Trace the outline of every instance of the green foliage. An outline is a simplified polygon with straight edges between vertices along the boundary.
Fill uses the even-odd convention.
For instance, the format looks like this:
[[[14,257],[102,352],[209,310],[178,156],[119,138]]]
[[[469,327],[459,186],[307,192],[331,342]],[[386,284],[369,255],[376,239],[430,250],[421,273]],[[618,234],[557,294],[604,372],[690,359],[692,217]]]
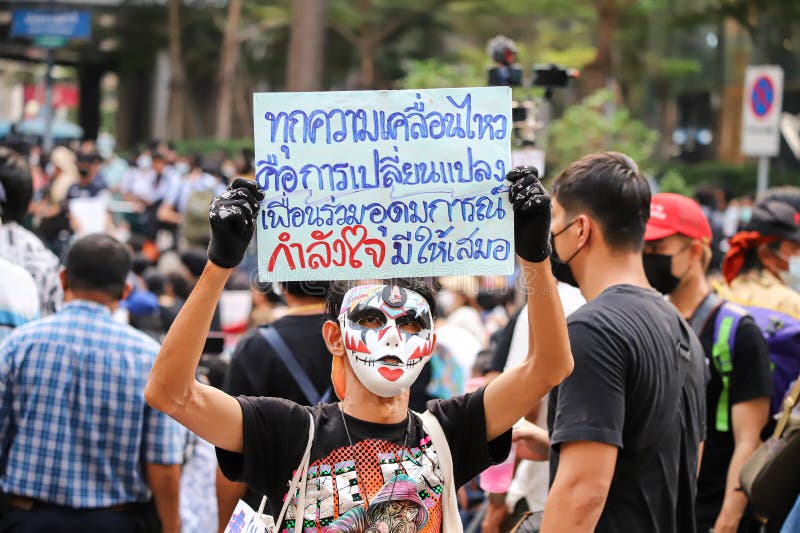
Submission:
[[[410,60],[406,62],[405,67],[406,75],[397,82],[398,88],[405,89],[417,89],[478,86],[483,85],[486,77],[485,72],[468,64],[451,64],[435,58],[423,60]]]
[[[675,169],[670,169],[659,179],[659,191],[675,193],[690,197],[694,197],[694,187],[688,185],[682,175]]]
[[[697,189],[708,187],[720,187],[727,191],[734,197],[755,194],[757,177],[757,165],[753,160],[743,164],[734,164],[717,161],[706,161],[697,163],[670,162],[662,165],[661,170],[667,175],[672,172],[682,176],[688,186]],[[797,185],[800,181],[800,170],[784,168],[773,165],[770,170],[769,179],[770,188],[785,185]]]
[[[244,149],[253,151],[253,138],[244,138],[220,140],[209,138],[197,138],[183,141],[178,141],[175,143],[177,152],[183,155],[190,155],[194,154],[207,155],[216,155],[223,153],[225,157],[232,158],[236,156]]]
[[[614,111],[614,96],[609,90],[600,90],[587,97],[578,104],[569,107],[561,118],[551,124],[547,146],[547,154],[548,168],[554,169],[554,175],[562,170],[570,163],[585,155],[599,151],[610,150],[622,152],[634,159],[644,171],[651,170],[659,134],[631,116],[627,109],[618,106]]]
[[[659,74],[669,79],[677,79],[701,73],[701,65],[696,59],[688,58],[682,58],[674,57],[672,58],[661,58],[657,68]]]

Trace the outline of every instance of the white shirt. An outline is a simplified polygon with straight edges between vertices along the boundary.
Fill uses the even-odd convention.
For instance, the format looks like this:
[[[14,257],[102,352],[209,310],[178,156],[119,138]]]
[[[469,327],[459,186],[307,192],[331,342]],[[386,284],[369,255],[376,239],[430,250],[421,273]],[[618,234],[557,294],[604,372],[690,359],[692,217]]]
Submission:
[[[173,181],[171,189],[164,195],[164,202],[180,213],[185,211],[191,195],[194,192],[201,192],[208,191],[218,195],[225,190],[225,185],[218,179],[214,176],[207,173],[203,173],[197,176],[188,175]]]
[[[23,268],[33,277],[38,291],[39,307],[42,317],[55,312],[60,308],[63,301],[63,291],[60,280],[60,263],[58,259],[42,242],[36,235],[14,222],[10,222],[0,225],[0,257]]]
[[[151,204],[163,200],[167,195],[175,186],[176,181],[180,181],[180,177],[175,172],[168,168],[164,169],[160,180],[156,181],[157,173],[151,168],[145,169],[131,168],[123,180],[121,186],[122,192],[130,194],[139,200],[147,204]]]
[[[549,488],[549,465],[548,461],[538,462],[522,460],[518,466],[511,484],[507,492],[506,505],[512,510],[521,498],[525,498],[530,511],[535,512],[543,510]],[[527,304],[520,313],[513,333],[506,366],[506,370],[523,362],[528,353],[529,327]],[[565,316],[569,316],[586,302],[578,288],[559,282],[557,286]],[[536,425],[547,428],[547,395],[541,400]]]
[[[483,320],[479,312],[472,307],[464,305],[452,311],[447,317],[447,324],[453,326],[462,328],[468,334],[475,338],[481,347],[485,346],[485,328]]]
[[[23,268],[4,259],[0,258],[0,341],[6,337],[14,328],[39,317],[39,299],[36,285],[31,275]]]

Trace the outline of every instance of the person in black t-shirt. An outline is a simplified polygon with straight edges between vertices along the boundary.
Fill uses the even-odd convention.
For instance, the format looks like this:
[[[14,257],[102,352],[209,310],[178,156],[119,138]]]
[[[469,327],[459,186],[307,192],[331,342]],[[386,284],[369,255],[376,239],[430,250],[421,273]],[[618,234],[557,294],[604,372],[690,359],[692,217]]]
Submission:
[[[551,442],[551,489],[545,504],[542,532],[638,532],[691,533],[695,530],[694,505],[699,444],[704,438],[704,362],[700,343],[675,308],[649,286],[641,260],[643,236],[650,209],[649,185],[629,156],[614,152],[591,154],[570,165],[553,182],[553,241],[562,265],[557,276],[576,283],[588,302],[568,317],[568,328],[575,364],[574,373],[552,391],[549,398],[548,425]]]
[[[550,198],[541,186],[535,169],[526,167],[509,172],[509,197],[514,209],[514,242],[527,285],[530,323],[530,353],[525,363],[502,374],[489,385],[473,393],[427,404],[425,428],[421,417],[408,410],[409,388],[429,359],[436,341],[433,329],[435,298],[430,286],[419,280],[395,280],[385,284],[350,286],[330,291],[327,320],[321,330],[332,359],[332,383],[341,402],[307,407],[279,398],[234,397],[195,381],[194,374],[202,349],[202,336],[196,333],[208,329],[215,306],[232,270],[241,261],[253,233],[263,193],[253,181],[238,179],[211,204],[210,217],[212,236],[205,271],[166,336],[150,374],[145,393],[146,400],[216,446],[221,469],[230,479],[245,482],[277,503],[288,497],[289,511],[281,528],[339,531],[453,531],[461,527],[455,503],[455,488],[509,453],[512,427],[549,389],[570,374],[572,366],[565,321],[549,265]],[[314,423],[315,433],[307,479],[301,485],[306,498],[300,525],[295,495],[287,495],[288,482],[303,456],[309,423]],[[452,460],[453,478],[446,478],[439,458],[448,453],[436,445],[428,427],[442,426]]]
[[[698,334],[710,373],[706,396],[707,436],[703,449],[696,504],[697,532],[706,533],[712,528],[716,533],[757,532],[760,524],[746,511],[747,499],[739,487],[741,468],[761,443],[760,434],[768,420],[772,383],[768,346],[760,330],[750,316],[743,316],[735,329],[724,339],[716,325],[722,306],[734,307],[731,312],[744,315],[744,310],[713,295],[705,274],[711,255],[712,232],[700,206],[692,199],[676,194],[663,193],[653,196],[651,203],[651,215],[645,234],[644,263],[650,284],[669,298]],[[723,386],[723,371],[727,377],[727,385]]]
[[[318,396],[322,398],[326,390],[330,388],[331,358],[321,333],[322,324],[325,320],[324,309],[329,282],[287,282],[281,285],[288,310],[283,316],[270,324],[285,342],[291,353],[310,380]],[[282,361],[271,344],[266,341],[259,327],[247,333],[238,343],[234,352],[222,387],[225,392],[233,396],[267,396],[289,400],[307,406],[309,401],[290,370]],[[220,531],[224,529],[239,499],[243,499],[253,507],[259,506],[261,495],[247,490],[245,484],[229,481],[219,471],[216,484]]]
[[[71,185],[67,192],[67,200],[78,198],[92,198],[97,196],[106,189],[105,184],[99,174],[100,165],[103,159],[95,152],[84,154],[78,154],[77,159],[77,167],[80,177],[79,181]]]

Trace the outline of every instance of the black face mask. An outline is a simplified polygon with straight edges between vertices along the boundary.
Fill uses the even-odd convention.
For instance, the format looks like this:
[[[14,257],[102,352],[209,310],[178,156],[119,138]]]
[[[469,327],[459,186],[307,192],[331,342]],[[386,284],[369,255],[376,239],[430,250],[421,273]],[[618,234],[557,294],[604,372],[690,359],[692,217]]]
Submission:
[[[551,269],[556,280],[574,287],[578,288],[578,284],[573,275],[570,266],[566,263],[560,260],[556,251],[554,241],[551,234],[551,254],[550,258],[551,264]]]
[[[559,257],[556,251],[555,238],[563,233],[578,220],[576,218],[555,234],[551,234],[551,269],[556,280],[576,288],[580,288],[570,268],[569,263],[577,254],[582,248],[578,248],[566,261],[562,261]]]
[[[673,292],[677,287],[681,280],[672,274],[672,256],[668,255],[652,253],[643,253],[643,260],[644,270],[649,283],[656,290],[663,294],[667,295]]]

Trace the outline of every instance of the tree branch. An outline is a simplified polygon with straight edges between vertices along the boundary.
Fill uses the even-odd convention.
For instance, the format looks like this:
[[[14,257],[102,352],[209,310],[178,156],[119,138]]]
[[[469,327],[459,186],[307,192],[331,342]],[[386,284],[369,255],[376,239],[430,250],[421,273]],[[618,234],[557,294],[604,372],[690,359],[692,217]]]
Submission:
[[[393,18],[385,24],[382,27],[375,35],[375,44],[382,42],[412,22],[420,16],[442,7],[452,0],[434,0],[423,10],[407,11],[400,16]]]
[[[344,26],[332,20],[328,20],[328,27],[337,33],[352,45],[357,46],[359,42],[359,38],[351,29]]]

